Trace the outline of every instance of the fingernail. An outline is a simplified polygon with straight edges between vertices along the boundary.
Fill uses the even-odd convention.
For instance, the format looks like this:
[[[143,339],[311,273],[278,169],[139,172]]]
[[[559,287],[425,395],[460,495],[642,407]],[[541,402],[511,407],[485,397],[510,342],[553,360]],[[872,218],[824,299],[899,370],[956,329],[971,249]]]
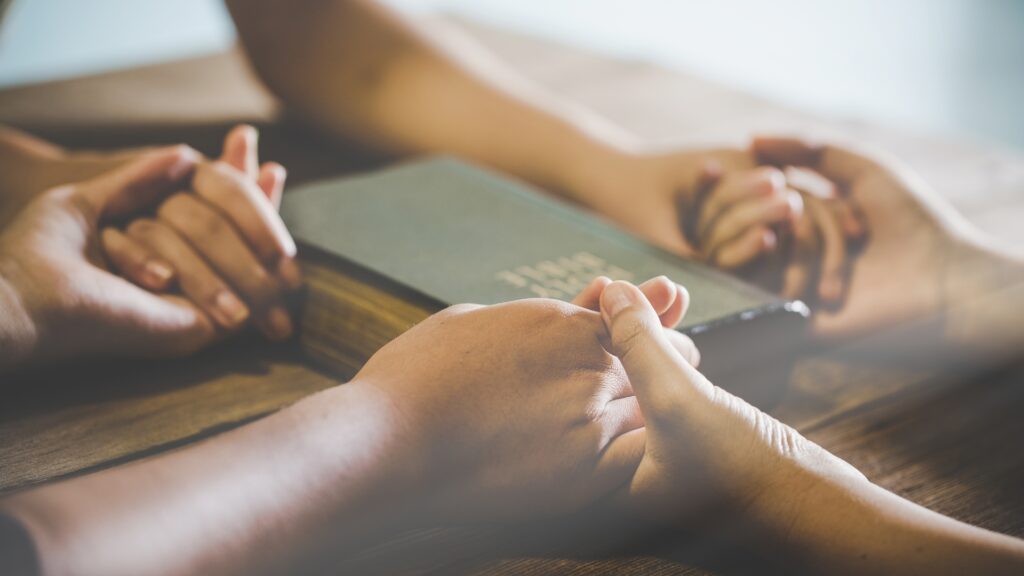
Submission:
[[[291,336],[293,329],[293,324],[286,310],[280,307],[274,307],[267,313],[267,325],[270,333],[269,336],[276,340],[283,340]]]
[[[690,300],[690,296],[687,289],[683,285],[679,284],[675,284],[677,292],[677,297],[683,301],[683,307],[684,309],[688,308]]]
[[[144,267],[144,272],[146,276],[147,282],[154,286],[163,286],[169,282],[173,275],[173,271],[169,266],[157,261],[147,261]]]
[[[603,306],[609,315],[613,316],[626,309],[635,303],[634,295],[633,291],[629,289],[625,283],[619,282],[615,282],[606,287],[601,300]]]
[[[222,316],[223,324],[227,327],[233,327],[242,323],[248,318],[249,312],[245,304],[230,292],[226,290],[222,290],[216,297],[216,305]]]
[[[279,261],[278,268],[278,274],[285,283],[286,287],[291,290],[295,290],[301,287],[303,282],[300,268],[293,258],[283,258]]]
[[[664,284],[667,286],[671,287],[675,284],[666,276],[664,275],[659,275],[648,280],[639,285],[644,288],[651,287],[659,283]]]
[[[283,235],[281,246],[284,257],[290,259],[295,258],[297,251],[297,246],[293,238],[286,231]]]
[[[198,153],[190,147],[184,146],[179,146],[176,150],[179,156],[175,163],[167,169],[167,176],[169,180],[176,181],[185,177],[188,173],[192,171],[199,158]]]
[[[787,195],[787,202],[790,220],[794,221],[802,217],[804,210],[804,204],[803,197],[795,191]]]
[[[838,196],[838,191],[834,183],[815,171],[799,167],[788,166],[784,169],[787,183],[790,187],[801,191],[817,198],[828,199],[834,198]]]

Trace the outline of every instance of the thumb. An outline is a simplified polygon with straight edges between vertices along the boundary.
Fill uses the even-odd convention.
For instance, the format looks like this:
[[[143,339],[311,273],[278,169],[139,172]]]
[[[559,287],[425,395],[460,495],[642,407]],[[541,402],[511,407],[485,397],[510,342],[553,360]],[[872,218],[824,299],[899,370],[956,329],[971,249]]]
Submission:
[[[78,185],[79,193],[92,209],[92,216],[98,221],[126,216],[150,206],[165,195],[173,191],[192,170],[200,157],[198,153],[187,146],[181,145],[145,153],[136,160]]]
[[[639,289],[631,284],[619,281],[608,284],[601,296],[600,311],[611,342],[611,351],[621,361],[647,421],[670,412],[674,406],[684,405],[696,395],[708,395],[712,388],[711,384],[689,364],[669,340],[656,313]]]

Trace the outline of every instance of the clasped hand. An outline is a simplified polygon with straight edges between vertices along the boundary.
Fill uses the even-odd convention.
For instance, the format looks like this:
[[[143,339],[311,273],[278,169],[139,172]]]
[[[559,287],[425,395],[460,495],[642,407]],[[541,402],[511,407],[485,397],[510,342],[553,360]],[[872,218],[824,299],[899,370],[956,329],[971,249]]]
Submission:
[[[89,180],[57,186],[35,197],[0,237],[0,276],[12,305],[8,352],[0,355],[0,364],[94,356],[177,356],[191,353],[252,323],[273,340],[287,338],[294,328],[284,305],[286,294],[301,285],[294,243],[276,211],[284,184],[284,169],[273,163],[257,166],[255,130],[242,126],[229,133],[222,158],[208,161],[184,145],[129,154],[120,166]]]

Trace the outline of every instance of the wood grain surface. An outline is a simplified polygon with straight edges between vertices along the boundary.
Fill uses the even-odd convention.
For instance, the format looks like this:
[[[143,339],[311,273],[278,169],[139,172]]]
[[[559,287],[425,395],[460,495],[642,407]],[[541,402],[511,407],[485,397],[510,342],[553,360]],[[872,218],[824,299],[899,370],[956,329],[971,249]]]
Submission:
[[[845,347],[811,351],[797,362],[787,395],[772,413],[864,471],[872,480],[927,507],[991,529],[1024,537],[1024,371],[1015,368],[987,374],[952,374],[871,353],[870,341]],[[193,358],[120,367],[74,366],[39,373],[4,376],[3,389],[14,391],[0,405],[0,494],[158,453],[252,420],[340,381],[309,366],[293,346],[272,346],[248,336]],[[466,22],[439,19],[434,23],[474,37],[507,63],[548,90],[598,110],[657,146],[741,141],[754,132],[811,133],[885,147],[906,159],[971,218],[1005,240],[1024,242],[1024,156],[1013,150],[898,131],[854,121],[819,118],[647,63],[613,60]],[[252,78],[238,52],[201,59],[0,92],[0,122],[15,124],[74,147],[104,148],[182,141],[214,153],[227,126],[239,120],[259,123],[263,156],[288,165],[294,182],[370,167],[382,159],[290,122]],[[365,574],[705,574],[707,570],[761,573],[753,559],[741,557],[724,537],[651,531],[596,508],[576,517],[532,526],[436,528],[396,536],[344,561],[338,572]]]

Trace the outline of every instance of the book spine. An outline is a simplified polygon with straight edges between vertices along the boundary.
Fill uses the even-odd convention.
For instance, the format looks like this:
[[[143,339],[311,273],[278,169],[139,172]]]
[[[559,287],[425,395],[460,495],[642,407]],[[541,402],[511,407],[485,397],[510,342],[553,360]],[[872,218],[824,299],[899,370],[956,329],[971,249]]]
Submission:
[[[300,343],[307,356],[317,364],[347,379],[351,378],[374,353],[389,342],[440,308],[422,303],[414,303],[362,278],[339,271],[337,265],[306,259],[301,262],[306,285],[300,323]]]

